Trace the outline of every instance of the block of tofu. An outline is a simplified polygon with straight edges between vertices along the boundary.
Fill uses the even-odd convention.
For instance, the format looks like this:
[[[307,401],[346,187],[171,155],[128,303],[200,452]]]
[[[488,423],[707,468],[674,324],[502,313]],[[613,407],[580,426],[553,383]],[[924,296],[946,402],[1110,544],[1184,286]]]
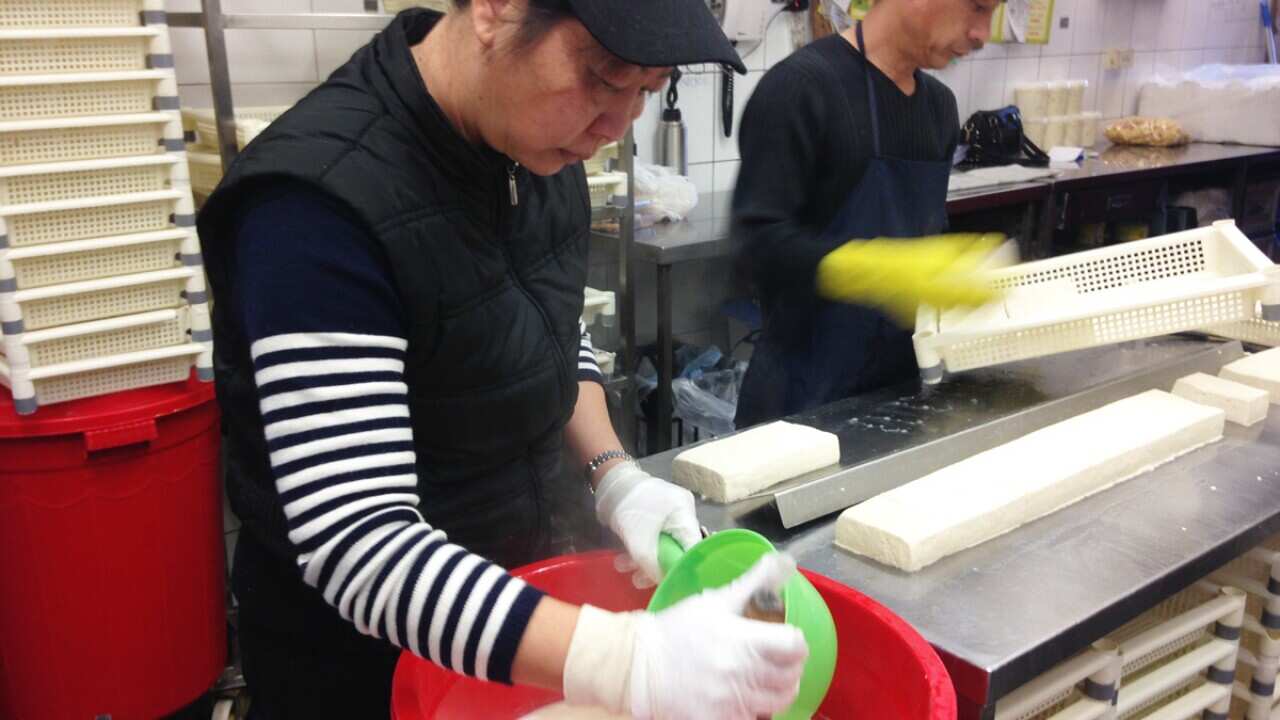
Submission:
[[[1245,426],[1251,426],[1266,418],[1270,401],[1268,392],[1264,390],[1223,378],[1201,373],[1196,373],[1176,380],[1173,390],[1174,394],[1194,402],[1222,409],[1226,414],[1227,420]]]
[[[672,472],[676,482],[715,502],[728,503],[744,498],[792,478],[839,462],[840,453],[838,438],[833,434],[802,425],[779,421],[752,429],[681,452],[672,461]]]
[[[1268,350],[1245,357],[1224,366],[1219,374],[1220,377],[1267,391],[1272,404],[1280,404],[1280,348],[1273,348]]]
[[[912,573],[940,559],[1003,534],[1222,437],[1225,420],[1224,411],[1153,389],[1041,429],[942,469],[848,509],[837,520],[835,543],[841,548]]]

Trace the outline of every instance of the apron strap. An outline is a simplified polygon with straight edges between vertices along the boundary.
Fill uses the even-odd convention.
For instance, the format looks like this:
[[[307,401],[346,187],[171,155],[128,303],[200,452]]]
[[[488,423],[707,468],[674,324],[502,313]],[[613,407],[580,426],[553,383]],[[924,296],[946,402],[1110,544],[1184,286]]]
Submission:
[[[860,19],[856,25],[856,36],[858,49],[864,59],[864,73],[867,90],[872,132],[873,152],[875,156],[881,155],[877,97],[874,88],[873,78],[870,67],[871,62],[866,52],[863,34],[863,25]]]

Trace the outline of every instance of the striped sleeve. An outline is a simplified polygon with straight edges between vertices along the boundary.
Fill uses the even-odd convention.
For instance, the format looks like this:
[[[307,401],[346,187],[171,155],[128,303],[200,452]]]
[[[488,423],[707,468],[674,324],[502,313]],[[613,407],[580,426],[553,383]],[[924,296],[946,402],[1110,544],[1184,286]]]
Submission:
[[[265,434],[276,485],[303,578],[362,633],[381,638],[447,668],[482,679],[510,682],[515,651],[541,594],[497,566],[448,541],[444,532],[428,525],[420,514],[416,462],[404,370],[407,347],[403,316],[382,258],[374,254],[357,225],[314,195],[300,191],[261,202],[249,211],[237,235],[237,303],[250,346]]]
[[[603,374],[596,359],[591,337],[584,322],[580,319],[579,323],[580,331],[580,342],[577,369],[577,381],[593,381],[603,384],[604,380]]]

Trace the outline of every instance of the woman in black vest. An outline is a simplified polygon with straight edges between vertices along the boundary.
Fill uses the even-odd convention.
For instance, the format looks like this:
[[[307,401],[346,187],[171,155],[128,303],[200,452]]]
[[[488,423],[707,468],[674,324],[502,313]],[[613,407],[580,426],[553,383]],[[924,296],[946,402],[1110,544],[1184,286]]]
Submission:
[[[744,68],[701,0],[469,0],[447,15],[409,10],[247,148],[203,210],[200,226],[214,296],[218,394],[223,410],[228,494],[244,523],[233,569],[243,661],[255,718],[388,717],[391,676],[400,647],[466,675],[562,690],[569,701],[644,717],[754,718],[781,710],[794,698],[807,648],[798,630],[739,616],[753,590],[786,582],[795,565],[781,556],[769,556],[734,585],[695,597],[656,616],[577,607],[547,597],[501,570],[549,553],[547,481],[557,475],[562,448],[584,468],[596,498],[596,516],[620,537],[640,581],[655,580],[657,536],[668,531],[687,547],[699,538],[692,495],[644,472],[624,453],[612,427],[581,315],[590,213],[581,161],[621,135],[674,65],[713,62]]]

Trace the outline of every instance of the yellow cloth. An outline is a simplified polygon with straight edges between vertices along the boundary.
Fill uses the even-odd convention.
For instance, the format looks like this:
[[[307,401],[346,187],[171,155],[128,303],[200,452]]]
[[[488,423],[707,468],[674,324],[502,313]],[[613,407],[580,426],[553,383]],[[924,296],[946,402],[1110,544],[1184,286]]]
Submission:
[[[957,233],[904,240],[883,238],[850,241],[825,256],[819,263],[816,278],[817,291],[823,298],[878,307],[905,326],[914,325],[917,306],[924,304],[943,310],[959,306],[978,306],[996,299],[1000,294],[986,284],[977,272],[981,265],[1006,238],[998,233]]]

